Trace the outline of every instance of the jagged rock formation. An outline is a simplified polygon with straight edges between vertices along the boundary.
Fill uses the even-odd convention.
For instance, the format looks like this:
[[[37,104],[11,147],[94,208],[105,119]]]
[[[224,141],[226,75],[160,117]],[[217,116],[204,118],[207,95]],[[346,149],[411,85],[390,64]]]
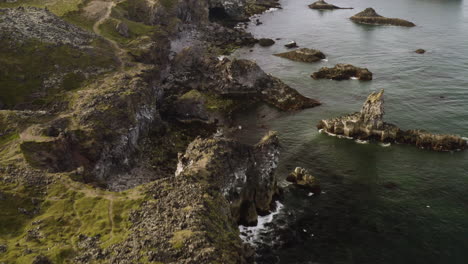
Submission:
[[[372,80],[373,76],[371,72],[366,68],[361,68],[348,64],[336,64],[334,68],[323,67],[317,72],[314,73],[310,76],[315,79],[321,79],[344,80],[348,80],[352,78],[356,78],[363,81]]]
[[[383,121],[384,109],[384,101],[383,96],[384,92],[382,89],[380,92],[369,95],[360,112],[339,117],[327,120],[321,120],[317,126],[318,129],[329,133],[353,138],[363,140],[375,140],[387,143],[401,143],[414,145],[420,148],[438,151],[452,151],[463,150],[468,147],[466,140],[458,136],[452,135],[445,135],[433,134],[420,130],[409,130],[405,131],[392,124]]]
[[[326,2],[322,0],[319,0],[309,5],[309,8],[314,9],[321,10],[325,10],[342,9],[354,9],[352,8],[344,8],[333,5]]]
[[[289,48],[289,49],[298,47],[297,43],[295,41],[291,41],[290,43],[283,45],[287,48]]]
[[[298,186],[306,189],[310,191],[315,194],[320,194],[321,190],[320,185],[317,179],[309,173],[309,171],[303,168],[297,167],[294,171],[290,173],[286,179],[288,181],[293,183]]]
[[[316,62],[326,58],[326,57],[322,52],[318,50],[305,48],[295,50],[291,51],[277,54],[273,54],[276,56],[289,59],[295,61],[312,63],[310,62]]]
[[[380,15],[376,13],[376,11],[372,8],[366,8],[365,10],[351,17],[350,19],[355,22],[364,24],[381,25],[391,25],[409,27],[414,27],[415,25],[414,23],[402,19],[394,18],[387,18]]]

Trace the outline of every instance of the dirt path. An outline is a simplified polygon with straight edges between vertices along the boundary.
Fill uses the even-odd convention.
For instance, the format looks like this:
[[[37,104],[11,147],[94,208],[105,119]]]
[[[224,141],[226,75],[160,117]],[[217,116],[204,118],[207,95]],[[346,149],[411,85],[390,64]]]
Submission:
[[[105,2],[106,4],[105,8],[106,10],[99,18],[95,23],[93,26],[93,29],[94,33],[102,37],[108,41],[115,51],[117,60],[118,60],[119,68],[121,70],[123,70],[125,66],[125,62],[127,57],[127,52],[121,48],[117,42],[113,40],[104,37],[101,32],[100,27],[107,19],[109,19],[112,12],[113,7],[115,7],[116,3],[112,1],[108,2]]]

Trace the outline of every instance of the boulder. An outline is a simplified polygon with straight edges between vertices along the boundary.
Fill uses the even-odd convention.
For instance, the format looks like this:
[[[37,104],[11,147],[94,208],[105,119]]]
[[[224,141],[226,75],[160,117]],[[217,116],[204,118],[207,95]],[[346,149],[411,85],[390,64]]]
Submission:
[[[337,64],[334,68],[322,67],[319,71],[312,74],[311,77],[315,79],[321,79],[344,80],[348,80],[354,77],[358,79],[363,81],[372,80],[373,74],[366,68],[361,68],[348,64]]]
[[[291,51],[277,54],[273,54],[276,56],[289,59],[294,61],[305,62],[316,62],[326,58],[326,57],[322,52],[318,50],[305,48],[295,50]]]
[[[423,54],[427,51],[426,50],[422,49],[417,49],[415,52],[415,53],[419,54]]]
[[[116,31],[122,36],[126,38],[128,38],[130,37],[128,25],[127,24],[123,22],[119,22],[116,26]]]
[[[437,151],[454,151],[463,150],[468,147],[467,142],[465,139],[455,135],[446,135],[434,134],[420,130],[409,130],[405,131],[393,124],[387,123],[383,121],[384,111],[384,98],[383,100],[384,89],[379,92],[375,92],[369,95],[360,112],[346,115],[340,117],[327,120],[321,120],[317,126],[318,129],[330,134],[343,136],[361,140],[374,140],[386,143],[397,143],[414,145],[422,149],[427,149]]]
[[[293,172],[289,174],[286,180],[293,183],[298,186],[306,189],[310,191],[315,194],[320,194],[321,189],[318,180],[313,176],[305,169],[300,167],[296,167],[296,168]]]
[[[392,25],[396,26],[413,27],[415,26],[415,24],[409,21],[404,20],[402,19],[394,18],[390,18],[384,17],[376,13],[376,11],[372,8],[366,8],[365,10],[351,17],[350,19],[355,22],[364,24],[379,25]]]
[[[285,45],[286,48],[294,48],[298,47],[297,43],[294,41],[292,41]]]
[[[309,5],[309,8],[314,9],[321,10],[325,10],[342,9],[354,9],[352,8],[344,8],[333,5],[326,2],[322,0],[319,0]]]
[[[263,38],[259,39],[259,45],[263,47],[266,47],[271,46],[275,44],[275,41],[271,39],[267,38]]]

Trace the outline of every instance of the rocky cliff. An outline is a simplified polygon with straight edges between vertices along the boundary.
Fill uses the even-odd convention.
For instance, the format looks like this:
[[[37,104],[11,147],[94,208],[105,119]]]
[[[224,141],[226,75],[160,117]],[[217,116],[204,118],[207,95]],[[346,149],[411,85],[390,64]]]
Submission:
[[[0,91],[0,205],[0,262],[45,263],[147,263],[249,263],[252,252],[240,242],[237,223],[255,224],[257,215],[267,213],[277,192],[274,170],[278,161],[278,140],[275,135],[269,135],[256,146],[246,146],[229,139],[211,137],[219,126],[228,126],[230,114],[241,105],[263,102],[285,111],[301,109],[318,105],[317,101],[303,96],[280,80],[263,72],[254,62],[242,60],[220,60],[216,57],[238,46],[256,43],[251,35],[240,30],[225,27],[213,17],[220,14],[239,19],[277,5],[276,1],[227,1],[97,1],[61,1],[29,7],[22,2],[0,2],[0,62],[0,85],[8,88]]]

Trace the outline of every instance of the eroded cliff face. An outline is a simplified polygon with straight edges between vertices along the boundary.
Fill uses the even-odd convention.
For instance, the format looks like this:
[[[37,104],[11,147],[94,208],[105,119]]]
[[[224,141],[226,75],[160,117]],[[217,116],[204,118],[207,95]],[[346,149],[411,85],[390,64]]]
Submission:
[[[231,140],[210,137],[237,106],[261,101],[285,110],[296,110],[317,105],[317,101],[304,97],[278,79],[266,74],[253,62],[240,60],[218,60],[216,56],[230,48],[256,42],[250,34],[210,22],[210,9],[221,7],[232,16],[245,16],[268,8],[277,1],[249,1],[237,6],[232,1],[122,1],[118,3],[92,0],[81,2],[56,2],[49,5],[49,11],[39,8],[17,7],[24,4],[19,2],[0,3],[0,7],[16,9],[0,9],[0,15],[17,14],[0,20],[1,33],[2,79],[19,87],[22,94],[0,93],[0,189],[0,204],[6,214],[0,215],[0,260],[30,263],[39,261],[87,263],[124,263],[147,262],[180,263],[249,263],[252,252],[241,244],[237,223],[255,224],[257,215],[268,212],[277,190],[274,170],[278,161],[278,140],[273,134],[255,146],[247,146]],[[183,118],[193,104],[201,111],[195,117]],[[186,154],[181,157],[182,170],[175,176],[178,152]],[[202,169],[190,167],[191,162]]]
[[[468,147],[466,140],[456,135],[444,135],[434,134],[420,130],[409,130],[405,131],[394,125],[383,121],[384,111],[384,98],[383,100],[384,91],[382,90],[379,92],[375,92],[369,95],[360,112],[328,120],[321,120],[316,127],[328,133],[364,140],[375,140],[387,143],[402,143],[414,145],[420,148],[438,151],[454,151],[463,150]]]

